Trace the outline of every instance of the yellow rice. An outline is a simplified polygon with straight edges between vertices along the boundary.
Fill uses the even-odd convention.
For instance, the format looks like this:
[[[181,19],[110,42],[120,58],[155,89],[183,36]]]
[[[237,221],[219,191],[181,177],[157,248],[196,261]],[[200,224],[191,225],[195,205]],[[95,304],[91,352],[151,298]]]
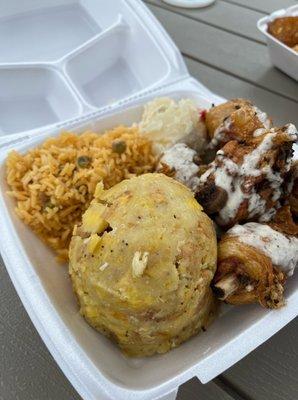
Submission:
[[[120,126],[102,135],[91,132],[86,132],[80,135],[67,132],[61,134],[57,137],[48,139],[38,147],[32,149],[25,154],[20,154],[15,151],[9,153],[6,163],[7,181],[10,188],[9,194],[17,200],[16,214],[39,235],[41,239],[56,251],[60,259],[67,260],[68,256],[68,247],[74,225],[80,222],[82,214],[88,207],[92,199],[97,183],[102,180],[105,188],[109,188],[124,179],[137,175],[153,171],[155,163],[150,141],[140,135],[137,128]],[[126,143],[126,150],[120,154],[114,151],[113,143],[120,139]],[[90,161],[87,167],[80,167],[78,161],[80,156],[87,156]]]

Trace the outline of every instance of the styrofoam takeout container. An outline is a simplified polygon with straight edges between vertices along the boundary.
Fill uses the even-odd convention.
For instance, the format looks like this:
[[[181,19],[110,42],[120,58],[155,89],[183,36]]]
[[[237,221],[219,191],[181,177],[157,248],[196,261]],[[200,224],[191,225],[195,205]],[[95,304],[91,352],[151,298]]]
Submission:
[[[298,5],[295,5],[286,9],[282,9],[274,12],[268,16],[261,18],[257,23],[258,28],[266,37],[269,53],[272,63],[278,68],[296,80],[298,80],[298,53],[277,39],[268,32],[268,23],[279,17],[292,16],[298,16]]]
[[[298,274],[289,280],[286,293],[287,306],[279,311],[264,310],[258,305],[238,307],[223,307],[221,314],[208,330],[167,354],[141,359],[129,359],[123,356],[117,347],[90,327],[78,313],[78,309],[71,287],[67,269],[58,264],[54,254],[14,214],[14,202],[8,197],[4,163],[8,150],[12,148],[22,152],[35,146],[46,138],[58,134],[63,128],[79,133],[89,128],[101,132],[120,124],[130,124],[140,120],[144,102],[159,95],[177,98],[190,97],[201,107],[224,101],[190,76],[179,52],[164,30],[143,4],[137,0],[96,1],[92,0],[53,0],[35,1],[1,0],[0,5],[0,122],[0,216],[1,234],[0,249],[8,271],[18,293],[30,317],[49,350],[69,380],[85,400],[150,400],[159,398],[174,399],[178,385],[196,375],[205,384],[239,360],[266,340],[296,316],[298,300]]]

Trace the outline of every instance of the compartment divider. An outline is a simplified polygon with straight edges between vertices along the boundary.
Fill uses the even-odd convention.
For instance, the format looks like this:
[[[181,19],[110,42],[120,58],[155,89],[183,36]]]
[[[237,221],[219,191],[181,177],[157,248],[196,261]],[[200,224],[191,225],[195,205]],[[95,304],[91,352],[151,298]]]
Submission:
[[[62,69],[69,82],[80,97],[87,111],[97,111],[99,108],[106,107],[101,104],[91,101],[86,92],[85,85],[88,85],[88,89],[98,95],[102,95],[101,85],[98,86],[98,82],[92,82],[92,79],[96,79],[106,71],[110,71],[113,66],[113,62],[119,58],[127,40],[130,30],[130,26],[125,20],[122,14],[118,14],[116,22],[70,53],[56,62],[56,65]],[[104,97],[104,102],[108,104],[116,102],[114,98],[109,100]],[[107,83],[107,79],[103,78],[102,85],[105,85],[106,90],[110,89],[106,87]],[[122,82],[125,82],[127,77],[124,74]],[[119,71],[116,76],[120,77]],[[90,82],[85,81],[90,78]],[[133,77],[138,84],[137,80]]]
[[[122,14],[118,14],[117,20],[111,25],[79,46],[62,57],[53,63],[57,65],[61,65],[64,69],[65,64],[72,58],[79,54],[88,48],[107,37],[114,35],[114,34],[123,31],[123,33],[131,29],[124,19]]]
[[[65,68],[60,69],[58,65],[59,72],[60,71],[63,76],[65,82],[74,95],[81,106],[81,111],[77,118],[78,119],[82,118],[83,116],[92,112],[96,112],[97,108],[88,103],[85,99],[78,87],[66,71]]]
[[[156,96],[164,94],[164,92],[169,91],[173,86],[173,90],[180,88],[180,84],[183,83],[182,87],[190,90],[194,90],[198,91],[198,88],[202,90],[203,86],[194,79],[187,75],[185,75],[172,82],[164,84],[164,85],[147,90],[120,101],[117,104],[109,105],[99,109],[95,108],[93,112],[90,113],[77,118],[70,122],[62,122],[56,125],[55,129],[66,129],[70,130],[74,127],[79,124],[87,123],[91,120],[101,118],[104,114],[104,116],[108,116],[117,110],[118,112],[125,108],[130,107],[134,105],[139,102],[143,102],[154,95]],[[216,104],[221,103],[224,99],[214,95],[212,99]],[[202,91],[202,93],[207,96],[206,92]],[[45,131],[45,135],[47,134]],[[208,93],[209,96],[209,90]]]

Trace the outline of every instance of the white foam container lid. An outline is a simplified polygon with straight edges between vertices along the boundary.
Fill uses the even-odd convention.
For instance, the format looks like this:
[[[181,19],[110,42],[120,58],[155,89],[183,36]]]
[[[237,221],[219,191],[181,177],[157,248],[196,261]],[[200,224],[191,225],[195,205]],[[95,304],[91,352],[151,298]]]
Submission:
[[[258,28],[266,37],[269,53],[272,63],[281,70],[296,80],[298,80],[298,53],[291,48],[280,41],[269,33],[268,32],[268,24],[277,18],[289,16],[298,16],[298,5],[294,5],[286,9],[281,9],[274,12],[268,16],[261,18],[257,23]]]
[[[210,107],[211,103],[219,103],[224,100],[211,92],[197,81],[190,77],[179,51],[154,17],[139,0],[115,0],[111,1],[77,0],[11,1],[0,0],[0,147],[0,223],[2,227],[0,250],[12,281],[33,323],[53,356],[74,387],[85,400],[148,400],[160,398],[173,398],[179,385],[196,375],[204,384],[225,370],[269,338],[297,315],[298,295],[298,280],[297,274],[289,280],[286,291],[287,305],[279,311],[265,310],[257,305],[237,307],[223,307],[220,315],[208,330],[168,353],[142,359],[131,359],[124,357],[117,347],[90,327],[79,314],[66,268],[58,264],[54,254],[14,214],[14,202],[8,197],[4,163],[9,149],[13,148],[21,152],[33,147],[49,136],[56,135],[64,128],[79,133],[89,128],[101,132],[120,124],[130,124],[140,120],[144,103],[157,96],[169,96],[176,99],[188,97],[193,99],[199,107]]]

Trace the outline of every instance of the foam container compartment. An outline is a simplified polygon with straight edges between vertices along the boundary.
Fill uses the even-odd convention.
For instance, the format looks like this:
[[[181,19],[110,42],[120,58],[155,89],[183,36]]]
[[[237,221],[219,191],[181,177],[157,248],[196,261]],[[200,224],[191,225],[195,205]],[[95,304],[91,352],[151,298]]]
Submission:
[[[296,80],[298,80],[298,53],[268,33],[268,23],[279,17],[292,16],[298,16],[298,5],[295,5],[286,9],[282,9],[274,12],[268,16],[262,18],[258,21],[257,26],[258,28],[266,37],[269,53],[272,63],[278,68]]]
[[[179,54],[165,33],[141,2],[132,0],[95,1],[91,0],[45,0],[41,2],[30,0],[25,2],[0,0],[0,83],[1,87],[0,100],[0,142],[6,142],[38,129],[61,124],[99,110],[103,111],[133,97],[181,78],[187,75],[187,70]],[[153,63],[153,67],[147,67]]]
[[[286,292],[287,306],[277,312],[263,309],[256,305],[237,307],[222,307],[220,315],[210,328],[169,353],[142,359],[130,359],[125,357],[114,344],[88,326],[79,314],[67,271],[55,259],[55,255],[14,214],[14,201],[8,197],[4,162],[10,148],[24,152],[65,129],[80,133],[89,128],[100,133],[119,124],[130,124],[140,120],[144,103],[157,96],[168,96],[177,99],[190,97],[202,108],[225,101],[189,76],[180,53],[160,25],[139,0],[116,0],[112,2],[87,0],[45,0],[41,2],[30,0],[25,2],[0,0],[0,98],[0,223],[2,227],[0,246],[1,253],[13,283],[32,321],[57,363],[84,400],[133,400],[174,399],[179,385],[196,375],[204,384],[235,363],[266,340],[290,321],[297,315],[298,293],[298,274],[289,279]]]

